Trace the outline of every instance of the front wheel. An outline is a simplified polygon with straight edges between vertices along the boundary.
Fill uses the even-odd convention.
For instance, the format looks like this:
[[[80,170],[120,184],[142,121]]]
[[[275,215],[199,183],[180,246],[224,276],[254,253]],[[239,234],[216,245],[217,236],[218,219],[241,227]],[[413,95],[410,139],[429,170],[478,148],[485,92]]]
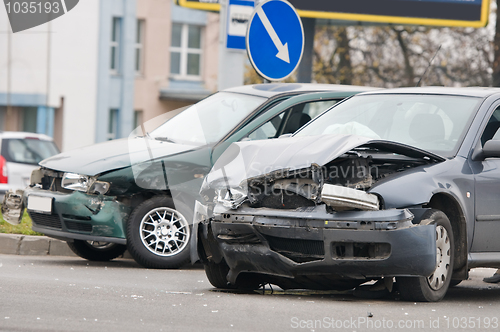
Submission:
[[[167,196],[155,196],[137,206],[131,214],[129,220],[127,227],[127,245],[130,253],[137,263],[148,268],[157,268],[161,269],[172,268],[177,268],[187,263],[190,257],[189,252],[190,228],[188,221],[192,214],[186,206],[179,202],[175,209],[173,199]]]
[[[212,285],[217,288],[226,289],[236,288],[228,283],[227,279],[227,275],[229,271],[229,267],[227,265],[224,260],[219,263],[216,263],[209,261],[203,264],[206,275],[209,281]]]
[[[398,277],[397,280],[402,299],[409,301],[433,302],[440,301],[445,295],[450,285],[453,270],[454,250],[454,242],[451,224],[447,216],[442,212],[438,210],[429,210],[422,218],[421,224],[436,224],[436,246],[437,254],[436,268],[430,276],[426,277]]]
[[[109,261],[122,255],[126,251],[127,247],[124,245],[114,243],[93,241],[75,240],[71,242],[69,240],[67,243],[70,249],[77,255],[85,259],[92,261]]]

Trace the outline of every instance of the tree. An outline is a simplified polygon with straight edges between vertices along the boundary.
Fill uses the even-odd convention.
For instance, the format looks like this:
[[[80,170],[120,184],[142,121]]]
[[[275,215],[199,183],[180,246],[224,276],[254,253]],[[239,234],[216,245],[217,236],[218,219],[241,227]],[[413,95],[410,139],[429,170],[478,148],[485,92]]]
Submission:
[[[492,85],[496,87],[500,87],[500,15],[496,15],[495,25],[494,46],[494,59],[492,67]],[[496,8],[494,9],[496,13],[496,11],[498,7],[498,2],[496,2]]]
[[[313,75],[315,81],[323,83],[335,83],[365,85],[384,87],[415,86],[429,66],[428,71],[422,81],[422,85],[468,86],[474,85],[487,86],[492,84],[491,76],[493,63],[493,29],[492,24],[480,29],[466,28],[435,28],[415,26],[384,26],[350,27],[322,26],[317,29],[315,40]],[[436,55],[431,67],[428,62]],[[500,51],[498,60],[500,64]],[[440,52],[435,53],[441,47]]]
[[[344,84],[352,84],[353,76],[348,33],[346,27],[325,26],[317,28],[313,56],[313,78],[317,83]]]

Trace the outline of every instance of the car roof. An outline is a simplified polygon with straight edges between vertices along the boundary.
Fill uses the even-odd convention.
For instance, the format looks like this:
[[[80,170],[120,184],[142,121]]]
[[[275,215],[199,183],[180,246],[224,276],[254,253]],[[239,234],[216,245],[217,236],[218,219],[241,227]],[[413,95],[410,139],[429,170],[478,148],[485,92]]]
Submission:
[[[304,93],[311,92],[325,92],[329,91],[334,92],[336,91],[341,92],[360,92],[376,90],[381,90],[379,88],[349,85],[327,84],[296,83],[295,83],[270,83],[264,84],[247,85],[226,89],[222,91],[246,94],[265,97],[269,98],[275,96],[282,94]]]
[[[53,139],[49,136],[42,134],[41,134],[26,132],[6,131],[0,131],[0,138],[5,139],[17,139],[34,138],[42,140],[53,141]]]
[[[363,93],[361,95],[378,94],[424,94],[447,95],[467,96],[476,97],[480,97],[484,98],[496,94],[500,94],[500,88],[484,87],[451,87],[433,86],[428,87],[414,87],[402,88],[386,89],[375,91],[371,91]]]

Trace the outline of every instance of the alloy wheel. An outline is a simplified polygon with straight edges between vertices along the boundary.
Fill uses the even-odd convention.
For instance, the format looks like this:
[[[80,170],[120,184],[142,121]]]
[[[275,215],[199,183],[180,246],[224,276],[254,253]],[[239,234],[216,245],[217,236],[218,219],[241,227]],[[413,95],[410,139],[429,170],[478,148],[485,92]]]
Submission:
[[[187,245],[190,233],[188,222],[185,217],[176,210],[165,207],[160,207],[150,211],[142,218],[139,229],[142,242],[149,251],[157,255],[165,257],[176,255],[184,249]]]

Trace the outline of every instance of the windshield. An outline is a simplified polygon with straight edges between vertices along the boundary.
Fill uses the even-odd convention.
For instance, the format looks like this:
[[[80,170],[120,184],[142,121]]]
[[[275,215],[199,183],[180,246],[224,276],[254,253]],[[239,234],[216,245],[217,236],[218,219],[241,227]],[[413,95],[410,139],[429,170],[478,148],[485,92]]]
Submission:
[[[389,140],[409,145],[446,157],[451,157],[455,155],[476,109],[482,99],[474,97],[439,95],[419,95],[397,94],[391,95],[385,94],[383,95],[374,95],[356,96],[332,108],[314,120],[296,134],[296,136],[306,136],[328,134],[352,134],[377,139]]]
[[[267,99],[264,98],[236,93],[224,92],[219,92],[193,105],[171,119],[150,133],[151,137],[156,139],[200,145],[211,144],[219,141],[253,111]]]
[[[55,144],[51,141],[42,140],[30,138],[24,139],[6,139],[2,140],[2,154],[7,161],[11,162],[36,165],[43,160],[59,153],[59,151]]]

